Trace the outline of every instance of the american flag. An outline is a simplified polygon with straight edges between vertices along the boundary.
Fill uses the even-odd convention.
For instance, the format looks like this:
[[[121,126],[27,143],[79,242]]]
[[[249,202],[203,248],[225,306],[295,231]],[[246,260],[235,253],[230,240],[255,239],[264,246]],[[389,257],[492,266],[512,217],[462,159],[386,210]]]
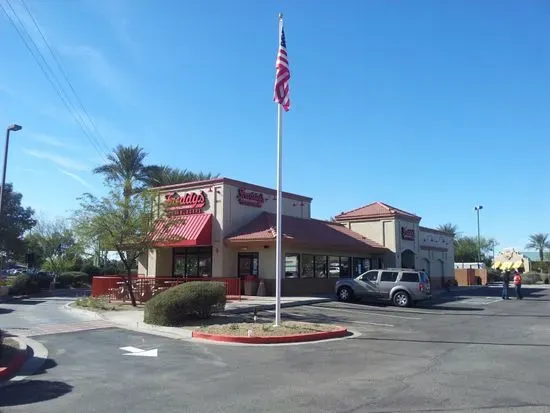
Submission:
[[[287,51],[286,48],[286,42],[284,28],[281,28],[280,44],[279,47],[276,62],[276,77],[274,91],[274,101],[281,105],[285,111],[288,111],[290,107],[289,90],[289,85],[290,75]]]

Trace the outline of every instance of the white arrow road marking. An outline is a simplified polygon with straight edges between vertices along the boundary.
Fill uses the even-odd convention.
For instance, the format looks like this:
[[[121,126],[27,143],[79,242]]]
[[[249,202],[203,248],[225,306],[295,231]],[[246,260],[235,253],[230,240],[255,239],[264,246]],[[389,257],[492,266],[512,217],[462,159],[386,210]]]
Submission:
[[[130,346],[126,347],[122,347],[119,349],[128,352],[122,355],[150,357],[158,357],[158,349],[144,350],[135,347]]]

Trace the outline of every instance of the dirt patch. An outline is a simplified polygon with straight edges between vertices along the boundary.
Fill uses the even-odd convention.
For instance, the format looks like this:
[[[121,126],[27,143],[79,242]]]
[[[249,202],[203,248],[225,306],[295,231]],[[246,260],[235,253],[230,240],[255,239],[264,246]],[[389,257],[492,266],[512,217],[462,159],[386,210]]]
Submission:
[[[204,326],[196,330],[197,332],[212,334],[234,336],[241,336],[245,337],[249,336],[249,330],[251,336],[259,337],[280,336],[287,336],[332,331],[340,329],[342,327],[325,324],[291,321],[284,321],[279,327],[274,327],[272,322],[258,323],[232,323],[228,324]]]
[[[19,346],[17,341],[11,338],[7,337],[3,341],[1,345],[2,347],[0,355],[0,368],[7,367],[8,364],[19,351]]]

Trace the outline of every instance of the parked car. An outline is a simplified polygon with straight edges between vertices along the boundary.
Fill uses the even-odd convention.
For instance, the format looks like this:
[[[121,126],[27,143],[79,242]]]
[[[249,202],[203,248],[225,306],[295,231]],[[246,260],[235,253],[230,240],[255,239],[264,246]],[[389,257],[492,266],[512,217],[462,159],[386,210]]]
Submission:
[[[355,278],[342,278],[337,281],[335,287],[335,291],[339,300],[344,301],[349,301],[358,298],[367,298],[384,300],[392,302],[395,306],[404,307],[413,305],[417,302],[431,299],[431,288],[429,279],[426,273],[421,271],[401,268],[389,268],[387,269],[371,270],[364,273]]]

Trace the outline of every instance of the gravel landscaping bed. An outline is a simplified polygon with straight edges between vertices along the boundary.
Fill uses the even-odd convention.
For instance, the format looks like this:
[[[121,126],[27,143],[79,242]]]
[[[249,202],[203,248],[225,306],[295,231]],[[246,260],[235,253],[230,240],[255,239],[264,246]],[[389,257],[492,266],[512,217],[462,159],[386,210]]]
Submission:
[[[272,322],[258,323],[237,323],[205,326],[195,330],[202,333],[233,336],[248,336],[250,330],[252,336],[282,336],[303,334],[307,334],[337,330],[341,327],[332,325],[291,321],[282,322],[279,327],[274,327]]]

